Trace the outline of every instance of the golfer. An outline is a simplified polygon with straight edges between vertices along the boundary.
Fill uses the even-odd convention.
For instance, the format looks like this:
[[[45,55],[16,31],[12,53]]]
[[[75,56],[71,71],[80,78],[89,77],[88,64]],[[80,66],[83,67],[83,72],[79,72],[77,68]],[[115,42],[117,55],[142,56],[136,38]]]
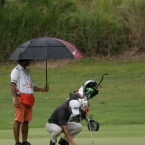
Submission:
[[[32,145],[27,141],[28,133],[28,125],[30,120],[31,122],[32,118],[32,106],[34,105],[35,99],[33,95],[33,91],[36,91],[47,92],[49,89],[48,85],[43,88],[39,88],[35,86],[34,85],[31,78],[30,71],[25,67],[29,66],[30,62],[30,60],[19,60],[18,63],[18,65],[12,70],[11,75],[11,89],[13,97],[13,101],[15,113],[15,119],[13,127],[13,131],[15,140],[15,145]],[[19,139],[20,130],[20,126],[21,124],[22,140],[22,144]]]
[[[73,140],[73,139],[77,134],[81,132],[82,128],[82,125],[80,123],[74,122],[68,122],[69,119],[72,113],[74,115],[79,115],[80,104],[78,100],[71,100],[70,102],[64,103],[60,106],[54,111],[48,120],[47,124],[46,125],[46,130],[51,134],[50,145],[55,145],[57,142],[57,137],[62,133],[64,133],[64,137],[60,139],[58,143],[61,145],[69,145],[69,142],[72,145],[77,145]]]

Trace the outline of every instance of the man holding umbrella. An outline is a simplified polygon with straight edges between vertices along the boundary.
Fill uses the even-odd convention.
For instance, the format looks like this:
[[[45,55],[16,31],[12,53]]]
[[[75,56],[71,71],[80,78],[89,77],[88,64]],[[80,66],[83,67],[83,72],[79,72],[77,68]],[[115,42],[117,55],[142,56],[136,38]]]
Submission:
[[[28,60],[18,60],[18,65],[12,70],[11,75],[11,89],[13,97],[13,101],[15,112],[15,119],[13,127],[14,136],[15,140],[15,145],[31,145],[27,140],[28,135],[28,131],[29,125],[28,127],[29,121],[33,120],[32,119],[32,106],[34,105],[35,99],[33,95],[33,91],[46,92],[50,89],[49,88],[47,85],[43,88],[39,88],[35,86],[34,85],[31,78],[30,71],[25,67],[29,66],[29,65],[31,61],[27,59]],[[22,139],[22,143],[20,142],[19,137],[20,132],[20,127],[21,125]]]

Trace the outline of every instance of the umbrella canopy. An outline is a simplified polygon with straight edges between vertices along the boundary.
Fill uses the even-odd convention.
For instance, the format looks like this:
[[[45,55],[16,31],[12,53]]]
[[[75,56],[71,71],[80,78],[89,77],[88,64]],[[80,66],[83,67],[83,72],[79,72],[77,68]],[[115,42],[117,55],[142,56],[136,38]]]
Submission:
[[[26,42],[25,42],[15,49],[13,53],[9,56],[8,60],[18,60],[31,59],[35,59],[46,60],[46,85],[47,83],[47,60],[50,59],[67,58],[83,58],[83,56],[82,54],[75,46],[68,42],[57,38],[41,37],[43,38],[38,38],[30,40]]]
[[[38,38],[30,40],[24,43],[17,48],[16,49],[9,57],[8,59],[11,60],[31,59],[38,59],[45,60],[49,59],[66,58],[81,58],[84,56],[81,53],[75,46],[68,42],[60,39],[55,38],[43,37],[42,38]]]

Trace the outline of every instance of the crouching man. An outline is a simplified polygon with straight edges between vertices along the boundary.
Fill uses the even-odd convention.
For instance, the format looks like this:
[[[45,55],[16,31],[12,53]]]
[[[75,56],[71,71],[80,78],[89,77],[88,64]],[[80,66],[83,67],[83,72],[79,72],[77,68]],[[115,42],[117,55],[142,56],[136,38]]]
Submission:
[[[77,134],[81,132],[82,128],[82,125],[80,123],[74,122],[68,122],[69,119],[72,113],[74,115],[79,115],[80,104],[78,100],[72,100],[63,104],[57,108],[56,109],[52,114],[48,120],[47,124],[46,125],[46,130],[51,134],[50,145],[55,145],[57,142],[57,137],[62,133],[64,133],[64,137],[60,139],[58,143],[61,145],[69,145],[69,142],[72,145],[76,145],[78,144],[74,142],[73,139]]]

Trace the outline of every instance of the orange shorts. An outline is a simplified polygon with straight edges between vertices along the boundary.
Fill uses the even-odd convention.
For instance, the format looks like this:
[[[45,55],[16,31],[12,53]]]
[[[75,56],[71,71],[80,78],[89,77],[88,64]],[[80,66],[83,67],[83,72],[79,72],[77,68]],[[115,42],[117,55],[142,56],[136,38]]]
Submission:
[[[24,105],[22,103],[20,104],[20,108],[18,108],[14,107],[15,113],[15,120],[20,121],[18,122],[31,121],[32,119],[32,107]],[[20,99],[20,97],[18,97],[18,99],[21,103]]]

